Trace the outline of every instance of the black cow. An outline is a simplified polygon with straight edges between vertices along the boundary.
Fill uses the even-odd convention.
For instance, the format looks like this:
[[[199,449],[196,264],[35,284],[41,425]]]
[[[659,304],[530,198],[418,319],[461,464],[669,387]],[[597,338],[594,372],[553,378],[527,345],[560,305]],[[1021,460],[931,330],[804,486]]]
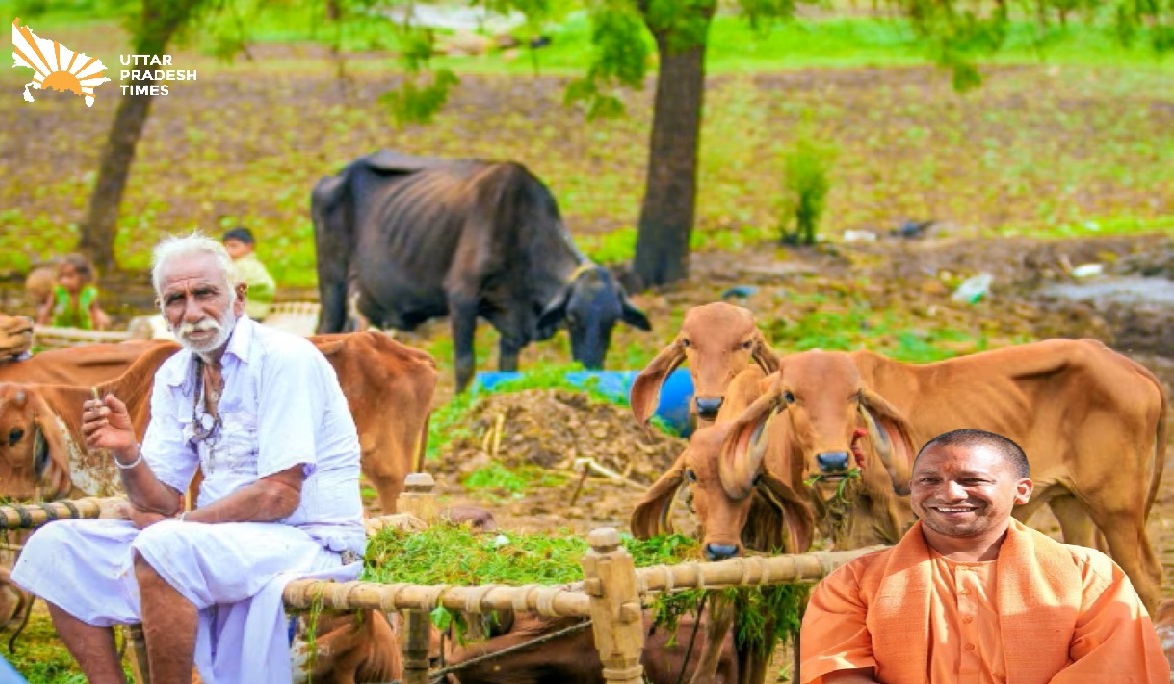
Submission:
[[[475,328],[478,316],[486,318],[500,333],[500,369],[516,370],[518,352],[532,340],[550,338],[563,322],[570,331],[573,357],[589,368],[602,368],[617,319],[647,331],[651,325],[605,268],[591,263],[574,247],[551,191],[524,166],[511,161],[445,160],[412,157],[384,151],[353,161],[337,175],[324,177],[312,191],[312,211],[315,227],[322,312],[318,333],[338,332],[347,326],[349,293],[357,295],[357,309],[376,326],[408,330],[433,317],[451,314],[457,390],[464,390],[473,376]]]

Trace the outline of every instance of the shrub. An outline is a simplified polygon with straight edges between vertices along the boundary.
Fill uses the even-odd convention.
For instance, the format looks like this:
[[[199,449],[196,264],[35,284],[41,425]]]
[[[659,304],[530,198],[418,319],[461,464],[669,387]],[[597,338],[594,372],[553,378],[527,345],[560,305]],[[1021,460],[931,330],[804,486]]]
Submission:
[[[825,198],[830,187],[829,172],[837,152],[833,146],[815,141],[809,133],[801,132],[791,147],[784,152],[784,167],[782,209],[779,223],[780,241],[788,245],[814,244],[819,222],[824,209]]]

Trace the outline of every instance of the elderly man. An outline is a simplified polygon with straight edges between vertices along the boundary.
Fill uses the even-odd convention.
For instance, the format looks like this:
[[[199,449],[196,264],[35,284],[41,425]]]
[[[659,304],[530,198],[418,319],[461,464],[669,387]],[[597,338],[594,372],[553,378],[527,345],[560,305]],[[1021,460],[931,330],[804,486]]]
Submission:
[[[920,519],[895,547],[857,559],[831,574],[816,587],[801,625],[801,682],[913,684],[1085,684],[1093,682],[1167,684],[1170,672],[1153,626],[1128,578],[1110,558],[1096,550],[1060,544],[1010,518],[1012,506],[1028,502],[1032,489],[1026,454],[1013,441],[983,430],[954,430],[928,441],[915,461],[910,484],[912,508]]]
[[[124,682],[110,625],[143,622],[152,684],[190,683],[193,660],[205,683],[289,683],[292,673],[280,593],[287,581],[298,576],[320,576],[349,581],[359,575],[365,543],[359,487],[359,443],[346,401],[331,367],[310,342],[255,324],[243,314],[243,287],[234,284],[231,260],[219,242],[195,235],[162,242],[154,254],[153,280],[163,314],[184,348],[166,361],[156,374],[151,403],[151,419],[141,446],[136,440],[125,405],[114,395],[87,402],[82,418],[88,447],[110,450],[130,502],[126,520],[69,520],[48,524],[33,535],[12,573],[13,582],[44,598],[63,641],[91,683]],[[204,474],[195,508],[186,511],[183,495],[198,468]]]

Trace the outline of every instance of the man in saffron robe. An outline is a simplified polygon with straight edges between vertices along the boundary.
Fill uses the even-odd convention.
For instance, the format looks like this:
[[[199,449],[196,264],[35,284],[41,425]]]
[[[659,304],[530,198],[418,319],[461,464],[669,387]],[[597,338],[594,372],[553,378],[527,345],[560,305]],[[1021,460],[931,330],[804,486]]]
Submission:
[[[1082,684],[1098,682],[1121,684],[1167,684],[1170,671],[1152,622],[1128,578],[1107,555],[1091,549],[1061,544],[1011,518],[1013,505],[1028,503],[1032,490],[1027,457],[1017,443],[993,433],[970,429],[950,431],[927,442],[916,459],[910,483],[912,507],[919,519],[895,547],[856,559],[829,575],[815,588],[802,623],[800,682],[828,684]]]

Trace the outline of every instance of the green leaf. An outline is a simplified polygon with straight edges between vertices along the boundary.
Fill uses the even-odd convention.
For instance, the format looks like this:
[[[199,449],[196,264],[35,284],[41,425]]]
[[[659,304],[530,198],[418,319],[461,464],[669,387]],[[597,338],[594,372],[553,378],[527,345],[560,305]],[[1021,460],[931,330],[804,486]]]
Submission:
[[[444,631],[448,630],[453,623],[453,614],[446,608],[442,606],[438,606],[428,613],[431,624],[439,630]]]

